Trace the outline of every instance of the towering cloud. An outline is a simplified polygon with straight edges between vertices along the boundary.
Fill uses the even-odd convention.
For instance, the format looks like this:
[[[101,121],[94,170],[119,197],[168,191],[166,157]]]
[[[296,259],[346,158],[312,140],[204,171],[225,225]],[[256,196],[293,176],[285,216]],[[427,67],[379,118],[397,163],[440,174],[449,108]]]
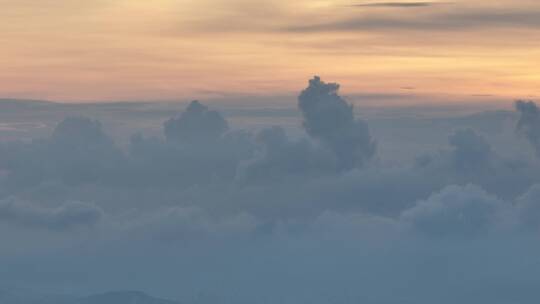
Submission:
[[[340,170],[346,170],[361,166],[368,160],[373,157],[376,148],[375,143],[371,137],[367,124],[363,121],[355,119],[353,111],[353,106],[347,103],[343,98],[338,95],[339,85],[335,83],[325,83],[317,76],[309,81],[309,86],[299,95],[299,107],[302,112],[304,120],[303,124],[308,134],[317,139],[330,148],[336,154],[339,164]]]
[[[520,118],[518,122],[517,127],[518,131],[525,135],[534,147],[536,151],[537,155],[540,155],[540,114],[539,110],[537,106],[534,102],[530,101],[523,101],[519,100],[521,101],[516,101],[515,106],[516,110],[520,113]]]
[[[156,138],[146,138],[139,134],[131,137],[130,154],[130,159],[136,170],[141,173],[128,177],[143,185],[162,185],[187,186],[197,184],[204,184],[223,179],[229,181],[234,180],[238,164],[242,161],[251,157],[253,144],[249,132],[237,131],[228,131],[228,124],[224,117],[217,111],[211,110],[197,101],[192,101],[186,110],[176,117],[171,118],[164,123],[164,133],[166,141]]]
[[[228,129],[228,125],[226,121],[219,112],[211,110],[197,101],[192,101],[185,111],[177,117],[169,120],[164,124],[164,130],[167,140],[172,142],[189,143],[197,143],[217,140]]]

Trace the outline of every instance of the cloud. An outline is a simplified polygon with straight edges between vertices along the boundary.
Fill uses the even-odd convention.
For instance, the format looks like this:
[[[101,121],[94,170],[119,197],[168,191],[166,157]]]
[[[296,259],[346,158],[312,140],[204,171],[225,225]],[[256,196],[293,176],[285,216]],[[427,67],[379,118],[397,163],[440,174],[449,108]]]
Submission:
[[[310,178],[335,173],[336,165],[336,160],[334,155],[316,147],[310,142],[304,139],[296,141],[290,141],[282,127],[272,127],[272,128],[261,130],[256,136],[256,140],[260,146],[259,152],[254,158],[244,162],[240,169],[238,178],[246,183],[253,183],[278,181],[291,178]]]
[[[102,145],[108,145],[112,143],[112,141],[105,133],[100,122],[83,116],[78,116],[74,117],[67,117],[56,126],[52,135],[52,141],[56,144],[64,146],[66,148],[79,150],[86,149],[93,149]]]
[[[501,28],[512,28],[535,29],[540,27],[540,11],[534,9],[526,10],[472,9],[463,9],[444,12],[426,14],[410,17],[406,16],[376,15],[360,15],[354,18],[345,18],[330,22],[309,24],[295,25],[289,27],[284,30],[294,32],[343,32],[370,31],[452,31],[484,29]]]
[[[324,303],[340,301],[347,302],[405,302],[434,303],[444,295],[446,303],[491,302],[500,298],[484,290],[496,290],[514,300],[527,298],[523,291],[534,290],[538,270],[529,266],[538,254],[536,237],[529,231],[537,231],[537,187],[526,190],[540,179],[538,166],[529,159],[505,159],[496,153],[507,142],[499,136],[498,122],[515,119],[506,115],[481,115],[455,119],[424,119],[422,109],[392,110],[394,117],[379,109],[364,113],[373,129],[355,119],[351,105],[338,95],[338,85],[325,83],[316,77],[301,96],[305,131],[289,127],[294,116],[286,109],[287,125],[242,131],[231,119],[231,130],[219,127],[232,110],[223,115],[199,103],[173,119],[173,136],[168,138],[158,122],[152,135],[134,135],[125,150],[118,149],[99,122],[84,118],[61,123],[52,136],[41,140],[0,144],[0,166],[8,172],[0,180],[0,223],[7,229],[0,233],[3,243],[22,255],[15,255],[19,263],[9,263],[4,251],[0,252],[0,261],[10,269],[3,269],[0,281],[45,282],[50,286],[73,286],[92,289],[139,288],[182,294],[196,302],[201,292],[211,291],[232,302]],[[381,153],[381,159],[365,165],[374,156],[372,133],[396,146],[399,154],[406,148],[403,143],[411,140],[412,156],[425,152],[428,156],[414,163]],[[94,178],[73,183],[62,174],[72,161],[83,168],[97,167]],[[40,262],[39,273],[19,267]],[[82,239],[77,227],[95,227]],[[448,109],[437,108],[433,116],[448,115]],[[527,233],[511,226],[515,221],[528,229]],[[237,286],[249,291],[238,300]],[[368,292],[355,293],[360,283]],[[56,204],[75,200],[97,204],[74,203]],[[146,275],[133,277],[133,268]],[[219,275],[208,280],[209,270]],[[260,120],[259,112],[250,116]],[[106,151],[116,151],[117,158]],[[263,281],[251,280],[258,275]],[[227,298],[225,292],[236,293]]]
[[[426,235],[436,237],[476,237],[488,232],[496,225],[500,223],[501,213],[504,208],[504,203],[494,196],[489,194],[477,186],[471,185],[465,186],[448,186],[439,192],[432,195],[427,199],[419,202],[416,206],[402,214],[402,220],[410,223],[415,230]]]
[[[527,228],[535,230],[535,232],[539,232],[540,226],[540,183],[532,186],[529,190],[517,199],[517,206],[521,223]]]
[[[84,226],[95,226],[103,216],[103,211],[95,205],[79,202],[72,202],[66,203],[58,207],[50,208],[42,207],[33,204],[27,203],[15,198],[10,198],[0,201],[0,221],[4,221],[25,227],[38,229],[41,228],[58,231],[65,231]]]
[[[100,122],[86,117],[75,116],[65,118],[54,129],[52,135],[48,138],[36,140],[29,142],[8,142],[0,146],[3,155],[0,159],[0,165],[10,172],[8,184],[15,189],[22,189],[36,186],[47,180],[60,180],[71,185],[103,182],[110,179],[115,180],[114,172],[118,172],[125,161],[123,153],[103,130]]]
[[[164,141],[156,137],[145,137],[139,134],[132,137],[130,143],[128,156],[130,175],[125,177],[125,172],[121,172],[124,180],[128,181],[127,185],[136,185],[140,187],[177,187],[181,189],[195,185],[206,185],[216,183],[225,183],[234,181],[237,175],[239,164],[253,158],[255,144],[250,133],[245,131],[231,131],[227,133],[218,135],[212,125],[214,121],[211,118],[210,126],[205,125],[203,121],[196,122],[192,124],[200,127],[186,132],[184,136]],[[175,140],[182,138],[182,142]],[[203,130],[207,128],[214,131]]]
[[[153,136],[133,135],[126,150],[118,150],[97,121],[86,118],[68,118],[68,122],[62,122],[50,138],[29,143],[0,144],[0,164],[5,169],[3,188],[0,195],[18,195],[23,191],[32,199],[43,199],[49,202],[71,200],[91,201],[103,206],[121,206],[125,208],[149,208],[149,200],[154,207],[170,206],[189,207],[193,206],[219,213],[238,213],[244,211],[271,222],[287,219],[313,217],[323,212],[364,212],[380,216],[396,216],[430,194],[448,185],[473,183],[504,199],[514,198],[530,186],[539,175],[524,160],[519,163],[497,157],[485,139],[472,130],[457,131],[449,137],[450,148],[420,158],[416,164],[404,163],[396,167],[373,162],[368,166],[363,165],[374,156],[374,141],[366,124],[354,118],[352,106],[338,95],[338,84],[326,84],[316,77],[301,96],[300,104],[308,137],[301,132],[291,137],[279,126],[252,132],[248,130],[225,131],[217,121],[228,123],[220,113],[194,101],[183,113],[169,121],[181,122],[176,125],[181,138],[165,140],[166,132]],[[445,129],[462,124],[462,120],[445,122]],[[437,138],[423,138],[424,143],[446,137],[436,133]],[[410,133],[417,137],[424,137],[418,128]]]
[[[212,215],[212,213],[195,206],[196,207],[177,207],[163,208],[153,213],[146,213],[135,219],[131,224],[130,231],[154,240],[158,240],[164,242],[179,241],[191,241],[220,238],[233,238],[250,236],[255,230],[259,222],[257,218],[245,212],[229,215]]]
[[[520,117],[517,126],[517,130],[527,138],[534,148],[538,156],[540,156],[540,112],[537,106],[534,102],[530,101],[516,101],[515,106],[516,110],[520,113]]]
[[[211,141],[215,141],[228,130],[228,125],[226,121],[221,115],[220,113],[209,109],[197,101],[193,101],[181,115],[175,118],[172,118],[164,123],[164,130],[167,140],[180,143],[187,144]]]
[[[351,6],[358,7],[379,7],[400,8],[408,8],[423,7],[427,7],[432,6],[438,4],[442,4],[439,2],[377,2],[373,3],[367,3],[355,4]]]
[[[309,135],[317,139],[334,151],[338,160],[339,169],[346,170],[362,166],[374,156],[376,148],[375,143],[370,134],[368,126],[364,121],[355,119],[353,111],[353,106],[349,104],[342,98],[338,95],[339,85],[334,83],[325,83],[317,76],[309,81],[309,85],[299,96],[299,107],[303,116],[303,125]]]
[[[428,179],[435,188],[451,184],[464,185],[471,183],[480,186],[487,191],[505,199],[513,199],[528,189],[540,176],[536,171],[537,166],[533,164],[531,159],[522,156],[514,157],[501,156],[480,133],[471,128],[466,129],[457,129],[448,138],[449,149],[442,149],[437,152],[417,156],[414,170],[425,176],[425,183]],[[470,117],[473,121],[472,126],[479,127],[482,116],[474,115]],[[464,123],[459,120],[454,122],[456,127],[460,127]],[[514,137],[513,132],[509,131],[509,136]]]
[[[218,213],[238,213],[244,211],[270,222],[286,219],[313,217],[323,212],[364,212],[380,216],[396,216],[422,199],[450,184],[463,185],[473,183],[505,200],[514,199],[540,178],[535,167],[529,164],[527,159],[509,160],[499,157],[484,137],[472,129],[457,131],[448,138],[449,145],[418,159],[416,163],[401,162],[387,166],[395,160],[390,157],[364,165],[375,156],[375,145],[367,124],[355,118],[352,106],[339,96],[339,86],[314,78],[300,96],[299,106],[304,119],[304,128],[308,136],[299,130],[292,136],[279,126],[258,131],[224,129],[228,124],[223,115],[195,101],[181,115],[168,120],[171,134],[167,140],[166,128],[152,136],[134,135],[125,150],[118,149],[97,120],[81,117],[69,118],[59,124],[51,137],[29,143],[0,143],[0,166],[4,171],[0,186],[0,197],[15,196],[25,193],[25,199],[49,202],[75,200],[96,202],[99,206],[113,206],[125,208],[149,208],[149,200],[154,207],[171,206],[187,207],[195,206]],[[429,146],[437,148],[433,142],[444,142],[445,134],[425,132],[425,121],[415,119],[409,135],[419,139],[422,147],[414,147],[417,154]],[[428,120],[429,124],[442,125],[444,131],[464,125],[482,129],[484,135],[492,129],[492,123],[486,124],[483,117],[470,116],[465,120]],[[380,135],[397,130],[391,125],[381,132],[381,120],[374,119]],[[504,118],[497,115],[488,119],[499,121]],[[426,133],[434,136],[424,138]]]
[[[401,227],[399,222],[392,218],[380,216],[376,216],[365,213],[351,212],[345,213],[341,213],[333,211],[325,211],[315,218],[309,224],[309,229],[318,234],[326,236],[330,238],[340,238],[349,241],[355,237],[362,240],[375,240],[382,237],[391,237],[399,235]]]
[[[116,146],[114,142],[104,131],[100,122],[86,117],[78,116],[74,117],[67,117],[56,126],[50,139],[43,143],[36,143],[36,145],[44,145],[41,149],[45,149],[43,156],[34,155],[38,158],[47,157],[50,164],[44,168],[46,174],[58,177],[70,184],[92,183],[102,181],[110,178],[114,178],[113,172],[118,170],[120,166],[124,163],[124,155]]]
[[[456,167],[460,170],[473,170],[484,169],[489,165],[492,155],[491,146],[480,136],[472,129],[465,129],[463,130],[459,130],[449,137],[449,142],[453,149],[453,157]]]

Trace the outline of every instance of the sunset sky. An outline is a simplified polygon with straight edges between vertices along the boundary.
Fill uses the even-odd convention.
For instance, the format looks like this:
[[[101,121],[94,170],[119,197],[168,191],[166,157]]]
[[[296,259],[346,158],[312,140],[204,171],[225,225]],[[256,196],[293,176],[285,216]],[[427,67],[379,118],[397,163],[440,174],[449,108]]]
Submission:
[[[533,98],[540,93],[540,2],[536,0],[465,0],[432,2],[389,0],[270,0],[264,1],[234,0],[0,0],[0,97],[42,99],[66,101],[145,100],[168,100],[236,95],[284,95],[297,93],[314,74],[341,83],[348,94],[398,94],[406,92],[423,95],[494,96],[507,99]]]
[[[540,252],[540,0],[0,0],[0,304],[219,304],[223,303],[336,304],[539,304]]]

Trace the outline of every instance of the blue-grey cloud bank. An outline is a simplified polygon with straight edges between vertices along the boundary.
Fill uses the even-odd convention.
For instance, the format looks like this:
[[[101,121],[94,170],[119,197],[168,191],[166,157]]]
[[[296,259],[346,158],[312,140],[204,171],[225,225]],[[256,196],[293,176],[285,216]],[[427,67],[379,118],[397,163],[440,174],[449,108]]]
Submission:
[[[140,290],[190,303],[535,303],[540,295],[536,288],[540,267],[540,165],[537,158],[540,140],[540,113],[534,101],[516,101],[516,111],[483,112],[464,117],[440,118],[410,117],[396,108],[399,118],[373,118],[364,107],[354,106],[341,94],[339,85],[314,77],[298,97],[297,114],[292,115],[300,128],[292,135],[288,125],[275,124],[256,129],[238,128],[229,121],[230,113],[223,113],[199,101],[192,101],[182,112],[163,121],[159,132],[150,135],[134,128],[128,141],[123,141],[108,132],[106,124],[83,115],[72,115],[60,120],[49,134],[30,140],[5,140],[0,143],[0,264],[0,285],[23,287],[53,294],[85,295],[110,290]],[[407,160],[391,158],[410,148],[406,142],[414,142],[414,158]],[[127,115],[114,103],[105,108],[115,120]],[[120,296],[148,299],[141,293],[128,293]],[[519,150],[501,149],[509,142],[519,145]],[[139,121],[146,120],[139,111],[134,113]],[[385,149],[397,149],[397,154],[386,153]]]

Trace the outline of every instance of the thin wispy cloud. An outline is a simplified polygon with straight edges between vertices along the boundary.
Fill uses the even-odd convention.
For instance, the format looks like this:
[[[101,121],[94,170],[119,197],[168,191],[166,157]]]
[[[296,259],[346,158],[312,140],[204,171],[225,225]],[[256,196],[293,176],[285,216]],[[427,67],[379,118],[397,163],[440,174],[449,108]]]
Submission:
[[[365,3],[355,4],[351,6],[358,7],[379,7],[400,8],[406,8],[423,7],[427,7],[440,4],[442,3],[432,2],[381,2],[379,3]]]
[[[540,10],[522,10],[506,11],[487,9],[483,10],[465,11],[428,14],[423,16],[417,16],[410,18],[397,17],[389,15],[381,15],[369,16],[361,15],[351,18],[347,18],[325,23],[301,25],[289,27],[287,30],[293,32],[321,32],[374,31],[378,30],[385,31],[389,30],[412,31],[446,31],[503,28],[512,29],[516,28],[535,29],[540,28]]]

